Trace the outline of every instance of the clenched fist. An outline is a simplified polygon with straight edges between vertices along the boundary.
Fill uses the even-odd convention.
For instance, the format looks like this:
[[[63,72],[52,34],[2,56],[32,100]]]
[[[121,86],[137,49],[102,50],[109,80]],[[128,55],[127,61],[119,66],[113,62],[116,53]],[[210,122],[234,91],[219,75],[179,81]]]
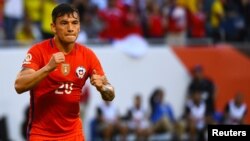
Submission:
[[[95,86],[98,91],[100,92],[103,99],[104,100],[108,101],[112,101],[114,99],[115,95],[113,86],[111,86],[107,80],[106,76],[102,76],[97,74],[95,69],[94,71],[93,69],[93,73],[90,79],[90,83],[94,86]]]
[[[58,65],[64,62],[65,62],[65,57],[63,53],[64,52],[56,52],[58,53],[54,53],[51,57],[50,60],[46,66],[47,66],[48,71],[52,71],[57,68]]]
[[[98,91],[102,90],[103,86],[107,84],[108,82],[107,83],[107,78],[104,76],[98,75],[96,71],[97,70],[93,70],[93,71],[92,75],[90,79],[90,83],[97,88]]]

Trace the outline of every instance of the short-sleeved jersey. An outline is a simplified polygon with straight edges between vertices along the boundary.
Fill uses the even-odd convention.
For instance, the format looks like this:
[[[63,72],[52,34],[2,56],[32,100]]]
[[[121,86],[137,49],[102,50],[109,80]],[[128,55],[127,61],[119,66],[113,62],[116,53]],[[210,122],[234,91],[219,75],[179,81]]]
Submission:
[[[82,134],[82,124],[81,120],[79,116],[79,106],[81,91],[86,81],[91,75],[94,68],[99,75],[104,75],[102,67],[98,59],[94,53],[91,49],[84,46],[76,43],[73,49],[69,54],[65,55],[65,63],[61,64],[44,79],[30,91],[30,103],[31,107],[29,115],[30,119],[29,120],[28,131],[29,139],[37,139],[41,138],[44,140],[52,140],[63,139],[73,137]],[[22,68],[30,68],[36,70],[38,70],[45,66],[50,60],[52,54],[59,52],[59,51],[54,42],[54,39],[50,39],[36,44],[30,48],[23,63]]]

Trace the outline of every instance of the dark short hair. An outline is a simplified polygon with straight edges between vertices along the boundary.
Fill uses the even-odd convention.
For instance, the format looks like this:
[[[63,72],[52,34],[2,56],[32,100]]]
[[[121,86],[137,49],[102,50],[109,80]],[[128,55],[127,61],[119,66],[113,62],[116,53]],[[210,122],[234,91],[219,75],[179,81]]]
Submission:
[[[79,11],[76,9],[78,8],[76,8],[70,4],[66,3],[63,3],[58,5],[53,9],[52,14],[52,20],[54,24],[57,18],[62,16],[66,14],[73,14],[75,11],[78,15],[79,17]]]

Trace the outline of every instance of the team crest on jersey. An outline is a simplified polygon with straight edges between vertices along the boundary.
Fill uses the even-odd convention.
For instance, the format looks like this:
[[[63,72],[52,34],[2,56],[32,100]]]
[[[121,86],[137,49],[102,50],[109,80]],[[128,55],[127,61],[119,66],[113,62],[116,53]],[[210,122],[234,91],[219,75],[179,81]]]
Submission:
[[[66,76],[67,75],[70,73],[70,64],[63,63],[61,66],[61,70],[62,74]]]
[[[84,67],[80,66],[78,68],[77,66],[76,73],[77,77],[81,79],[83,78],[86,71]]]
[[[32,56],[29,52],[27,55],[26,53],[26,56],[23,62],[23,64],[30,64],[32,62],[30,62],[32,58]]]

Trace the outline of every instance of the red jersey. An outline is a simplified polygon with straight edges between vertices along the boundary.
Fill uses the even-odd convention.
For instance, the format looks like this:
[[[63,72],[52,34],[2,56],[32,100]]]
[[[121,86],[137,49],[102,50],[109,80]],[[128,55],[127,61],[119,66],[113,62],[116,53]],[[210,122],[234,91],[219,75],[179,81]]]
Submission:
[[[160,15],[151,14],[151,16],[150,14],[148,18],[149,24],[149,36],[155,38],[159,37],[163,37],[166,32],[164,29],[163,22],[163,17]]]
[[[86,80],[91,76],[93,70],[95,69],[99,75],[104,75],[104,73],[100,63],[98,59],[92,50],[82,45],[76,43],[74,48],[69,54],[65,55],[65,62],[60,65],[53,71],[35,87],[30,91],[30,107],[28,131],[28,140],[37,140],[41,139],[46,140],[52,140],[69,139],[79,135],[83,136],[82,129],[82,122],[80,118],[80,110],[79,106],[81,91],[84,85]],[[30,48],[24,61],[22,66],[25,68],[30,68],[36,70],[38,70],[45,66],[49,61],[52,55],[53,54],[59,52],[59,51],[55,44],[53,39],[49,39],[37,44]]]
[[[185,26],[187,26],[187,22],[186,11],[185,9],[179,6],[174,6],[170,8],[168,15],[168,32],[175,33],[179,33],[185,31],[187,27]]]
[[[198,13],[194,13],[193,12],[192,17],[191,21],[192,19],[191,28],[191,33],[192,37],[200,38],[205,37],[206,28],[205,30],[205,28],[206,24],[205,26],[206,22],[206,18],[205,14],[201,12],[196,12]]]

